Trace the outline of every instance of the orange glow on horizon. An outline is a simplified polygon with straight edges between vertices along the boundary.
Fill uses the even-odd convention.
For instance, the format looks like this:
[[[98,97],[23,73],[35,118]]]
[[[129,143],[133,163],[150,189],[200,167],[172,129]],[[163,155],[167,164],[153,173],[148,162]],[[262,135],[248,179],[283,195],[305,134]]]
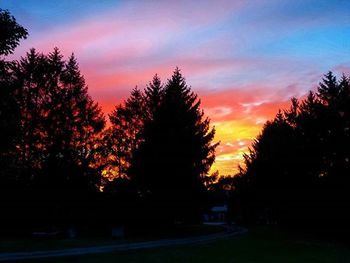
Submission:
[[[202,101],[202,108],[204,109],[205,115],[211,119],[211,126],[215,128],[216,132],[215,137],[213,142],[220,142],[220,144],[216,149],[216,159],[209,173],[219,171],[219,175],[233,175],[237,174],[239,165],[243,165],[243,155],[248,152],[250,145],[259,134],[265,122],[273,118],[279,109],[284,109],[288,108],[290,104],[288,100],[278,101],[269,101],[263,97],[263,93],[260,94],[259,91],[246,91],[238,90],[234,91],[230,90],[213,94],[204,94],[198,96]],[[112,99],[104,99],[101,105],[107,119],[109,114],[114,108],[117,105],[127,98],[128,92],[123,100],[115,101]],[[111,175],[111,171],[109,170],[104,173]],[[116,173],[114,170],[112,178]],[[106,123],[109,127],[109,122]],[[249,96],[250,93],[254,95]]]
[[[251,143],[254,139],[259,133],[261,129],[261,125],[250,125],[241,121],[231,121],[227,120],[229,121],[215,122],[212,124],[215,126],[216,132],[215,140],[220,141],[220,145],[217,147],[216,154],[216,160],[211,169],[211,173],[218,170],[220,175],[235,175],[238,171],[238,165],[243,165],[243,154],[247,152],[249,147]]]
[[[100,1],[99,6],[93,1],[85,1],[83,5],[77,1],[63,1],[58,5],[52,4],[53,1],[2,1],[2,8],[7,9],[29,30],[29,35],[8,58],[18,60],[32,47],[46,54],[57,46],[66,59],[73,51],[78,61],[79,67],[89,87],[89,93],[95,101],[99,102],[107,119],[110,112],[130,94],[130,90],[137,85],[143,89],[157,72],[164,84],[176,66],[180,68],[187,82],[202,101],[202,107],[216,129],[217,133],[214,141],[221,141],[221,145],[217,148],[217,159],[211,171],[218,170],[222,174],[234,174],[250,144],[259,133],[264,123],[273,117],[279,109],[289,108],[289,99],[294,96],[300,98],[317,85],[323,74],[329,70],[348,75],[350,71],[349,52],[348,44],[350,35],[345,21],[349,21],[348,6],[343,4],[335,4],[330,1],[321,5],[308,3],[300,13],[302,5],[297,1],[255,1],[230,1],[202,1],[200,5],[195,1]],[[318,13],[326,14],[320,19],[316,19]]]
[[[205,114],[211,119],[211,125],[215,128],[216,132],[214,142],[220,141],[220,145],[216,148],[216,159],[210,171],[210,174],[218,170],[220,175],[235,175],[239,171],[238,166],[243,164],[244,159],[243,156],[248,150],[254,140],[259,134],[264,124],[268,120],[273,119],[278,110],[288,108],[290,104],[289,100],[279,99],[267,96],[262,87],[253,89],[240,89],[217,92],[213,94],[203,94],[201,97]]]

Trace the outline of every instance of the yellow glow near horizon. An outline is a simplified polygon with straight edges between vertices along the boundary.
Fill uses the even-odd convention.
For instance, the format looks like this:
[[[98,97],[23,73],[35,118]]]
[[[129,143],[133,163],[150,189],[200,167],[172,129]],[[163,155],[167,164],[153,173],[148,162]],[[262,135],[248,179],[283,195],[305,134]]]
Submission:
[[[260,132],[263,124],[261,123],[257,124],[257,123],[252,124],[251,122],[242,120],[224,120],[218,121],[212,123],[216,130],[214,142],[220,142],[219,146],[216,149],[216,159],[209,172],[210,175],[214,172],[219,171],[219,175],[233,175],[237,174],[239,165],[242,165],[244,160],[243,155],[248,152],[248,148]],[[118,172],[116,168],[108,167],[102,172],[102,175],[110,179],[118,177]]]
[[[261,129],[261,125],[253,125],[247,122],[234,120],[235,121],[226,121],[214,122],[213,124],[216,130],[215,141],[220,141],[220,145],[216,148],[216,160],[211,169],[210,173],[215,172],[217,169],[221,175],[235,175],[238,171],[238,165],[243,164],[243,154],[247,152],[250,145],[254,139],[259,133]]]

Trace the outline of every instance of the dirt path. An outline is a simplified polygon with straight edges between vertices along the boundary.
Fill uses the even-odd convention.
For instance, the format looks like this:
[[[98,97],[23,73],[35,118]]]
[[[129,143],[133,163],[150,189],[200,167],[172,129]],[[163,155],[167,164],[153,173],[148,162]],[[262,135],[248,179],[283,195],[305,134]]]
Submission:
[[[34,259],[55,257],[59,257],[74,256],[91,254],[104,253],[133,250],[142,249],[146,249],[164,247],[181,245],[194,244],[206,243],[243,234],[247,232],[246,228],[237,227],[233,228],[227,228],[227,231],[219,233],[209,235],[193,237],[189,238],[173,239],[166,239],[154,241],[140,242],[104,246],[100,246],[77,248],[56,250],[42,251],[25,252],[5,253],[0,253],[0,261],[8,261],[19,260]]]

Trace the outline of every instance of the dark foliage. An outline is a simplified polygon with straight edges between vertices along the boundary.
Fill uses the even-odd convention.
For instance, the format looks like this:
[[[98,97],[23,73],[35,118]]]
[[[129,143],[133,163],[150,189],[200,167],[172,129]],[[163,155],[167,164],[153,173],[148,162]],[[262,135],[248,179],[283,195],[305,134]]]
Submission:
[[[22,38],[26,38],[28,34],[27,30],[17,23],[15,17],[11,16],[9,12],[0,8],[0,33],[1,31],[0,38],[0,55],[8,55],[13,53],[14,49],[18,46],[19,42]]]
[[[156,74],[143,92],[136,87],[128,99],[110,114],[111,127],[105,130],[105,121],[100,108],[88,94],[88,90],[73,53],[66,62],[57,48],[47,55],[37,52],[34,48],[18,61],[7,62],[0,60],[0,127],[1,131],[0,154],[0,208],[3,214],[0,232],[42,229],[67,229],[69,225],[108,227],[117,224],[148,222],[171,223],[198,220],[200,208],[203,204],[204,182],[214,158],[216,144],[212,144],[214,129],[209,129],[209,119],[205,118],[198,99],[188,86],[178,68],[164,87]],[[0,10],[0,55],[11,54],[21,38],[26,38],[28,32],[6,11]],[[104,193],[98,192],[103,187]]]
[[[25,39],[28,35],[27,30],[17,23],[14,17],[6,10],[0,9],[0,89],[0,134],[1,138],[0,145],[0,164],[1,168],[0,173],[1,180],[6,184],[9,183],[9,175],[13,170],[15,163],[12,157],[9,153],[14,149],[14,142],[19,134],[20,128],[20,112],[18,102],[15,97],[15,93],[20,83],[14,78],[11,68],[14,62],[6,61],[1,56],[5,56],[12,53],[21,39]]]
[[[7,127],[2,130],[2,135],[8,140],[1,142],[1,162],[4,166],[1,172],[1,204],[4,214],[2,218],[4,225],[13,223],[29,228],[41,226],[62,226],[79,220],[88,210],[84,209],[89,194],[98,190],[99,171],[96,166],[95,158],[98,154],[96,150],[97,137],[104,127],[105,123],[101,110],[88,94],[84,79],[80,74],[75,57],[71,56],[68,61],[64,61],[57,48],[47,56],[32,50],[18,62],[7,63],[2,76],[1,92],[8,92],[8,97],[1,97],[1,126]]]
[[[252,146],[249,153],[245,157],[245,167],[237,178],[234,194],[238,201],[237,207],[241,209],[240,214],[246,217],[246,220],[268,223],[278,223],[290,225],[306,225],[316,227],[326,224],[328,229],[333,227],[348,228],[350,201],[349,195],[350,185],[350,102],[349,79],[343,76],[339,82],[330,71],[320,84],[317,93],[310,92],[306,99],[299,101],[294,98],[290,109],[278,113],[274,120],[266,123],[262,132]]]
[[[152,80],[147,86],[143,92],[139,89],[137,87],[132,90],[129,98],[122,104],[117,105],[113,111],[109,116],[111,126],[105,133],[104,139],[106,151],[104,153],[105,158],[107,161],[105,165],[105,176],[110,179],[117,177],[128,178],[128,171],[134,154],[144,140],[144,132],[145,124],[153,121],[155,113],[163,99],[164,90],[159,78],[156,74]]]
[[[154,111],[153,116],[145,122],[144,133],[144,139],[137,150],[131,164],[130,177],[135,181],[144,200],[148,200],[152,210],[149,214],[149,222],[156,218],[165,222],[198,220],[204,188],[203,179],[208,172],[213,161],[216,144],[212,144],[215,130],[209,128],[209,119],[203,119],[203,113],[200,109],[200,101],[187,85],[179,70],[176,69],[164,88],[162,100]]]
[[[16,101],[15,93],[18,88],[18,82],[14,79],[12,74],[10,70],[11,62],[0,61],[0,134],[1,138],[0,143],[0,164],[1,168],[0,173],[1,180],[3,184],[8,184],[10,181],[9,174],[14,172],[15,165],[15,161],[12,157],[11,153],[15,150],[15,143],[20,133],[20,109],[17,99]]]
[[[100,108],[92,100],[88,94],[84,79],[81,75],[74,55],[71,56],[67,62],[62,60],[62,56],[57,48],[47,56],[37,52],[33,49],[13,67],[14,76],[22,84],[16,92],[16,98],[20,107],[20,135],[16,145],[15,155],[22,171],[23,184],[30,185],[42,184],[46,186],[52,185],[53,187],[66,186],[79,187],[79,180],[90,180],[92,175],[90,171],[94,161],[94,146],[97,134],[103,129],[105,123]],[[92,180],[90,187],[94,187]]]
[[[209,119],[204,119],[203,113],[200,109],[200,102],[187,85],[179,70],[177,68],[172,77],[164,87],[156,74],[143,92],[137,88],[133,89],[130,96],[124,103],[117,106],[110,116],[111,126],[106,132],[104,141],[107,147],[105,154],[107,160],[104,172],[107,179],[104,183],[104,191],[119,198],[119,203],[130,203],[130,208],[127,212],[129,222],[137,220],[138,224],[170,225],[175,222],[183,222],[191,220],[198,220],[200,210],[205,202],[204,195],[204,180],[214,160],[214,153],[216,145],[211,143],[215,132],[209,128]],[[131,205],[130,200],[134,200]]]
[[[114,110],[109,116],[111,126],[105,133],[106,150],[105,154],[107,162],[105,169],[105,176],[111,179],[114,177],[127,177],[127,174],[133,154],[143,139],[143,133],[144,123],[147,117],[146,104],[144,95],[137,87],[132,90],[129,98],[122,104],[116,106]]]

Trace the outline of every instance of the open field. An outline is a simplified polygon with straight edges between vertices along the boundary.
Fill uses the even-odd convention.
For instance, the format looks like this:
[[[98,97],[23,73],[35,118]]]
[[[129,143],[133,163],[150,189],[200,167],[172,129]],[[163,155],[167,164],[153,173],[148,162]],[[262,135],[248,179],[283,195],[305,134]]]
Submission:
[[[350,258],[350,246],[341,243],[321,241],[303,235],[271,228],[259,227],[250,229],[250,233],[246,235],[203,245],[183,246],[176,247],[134,251],[73,257],[27,261],[25,262],[84,262],[88,263],[99,262],[226,262],[243,263],[260,262],[272,263],[276,262],[290,263],[294,262],[323,263],[336,263],[349,262]]]

